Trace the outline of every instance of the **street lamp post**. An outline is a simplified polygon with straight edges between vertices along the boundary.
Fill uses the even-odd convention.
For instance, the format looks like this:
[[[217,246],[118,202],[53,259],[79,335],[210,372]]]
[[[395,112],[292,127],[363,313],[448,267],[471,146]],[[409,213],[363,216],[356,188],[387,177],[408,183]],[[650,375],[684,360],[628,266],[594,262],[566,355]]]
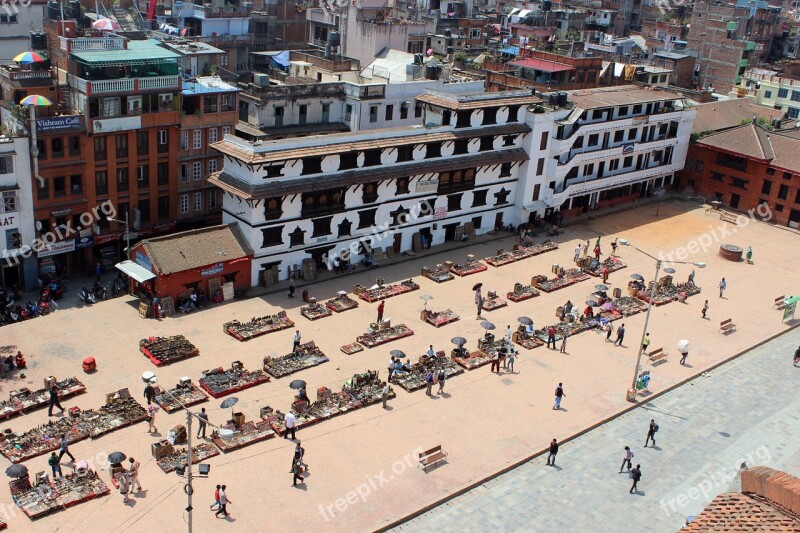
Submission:
[[[126,259],[130,259],[130,238],[129,215],[127,209],[125,215],[125,221],[119,219],[111,218],[107,219],[110,221],[115,221],[124,224],[126,229],[125,233],[126,237]]]
[[[634,246],[628,241],[624,239],[618,239],[622,245],[629,246],[656,261],[656,268],[650,293],[645,321],[640,342],[637,351],[637,358],[632,381],[631,386],[625,398],[631,402],[636,403],[636,399],[637,393],[636,384],[639,373],[643,351],[644,339],[647,333],[649,321],[656,293],[659,273],[664,262],[660,259]],[[703,262],[671,261],[671,263],[680,264],[690,264],[699,268],[704,268],[707,264]]]

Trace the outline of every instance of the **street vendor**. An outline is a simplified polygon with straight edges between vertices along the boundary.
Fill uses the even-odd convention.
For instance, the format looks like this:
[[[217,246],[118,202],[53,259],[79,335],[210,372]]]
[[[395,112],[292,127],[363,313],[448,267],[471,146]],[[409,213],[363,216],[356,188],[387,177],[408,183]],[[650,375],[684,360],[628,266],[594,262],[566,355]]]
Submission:
[[[296,398],[300,400],[310,404],[310,400],[307,395],[305,386],[299,390],[297,396],[296,394]]]
[[[27,368],[27,364],[25,359],[21,351],[18,351],[15,358],[15,364],[18,369],[25,369]]]
[[[406,372],[411,372],[413,368],[409,358],[406,362],[402,367],[403,371]]]
[[[594,317],[593,307],[591,305],[587,305],[585,309],[584,314],[585,318],[589,319]]]
[[[571,313],[573,306],[572,302],[569,300],[564,304],[563,309],[565,314],[567,314]]]

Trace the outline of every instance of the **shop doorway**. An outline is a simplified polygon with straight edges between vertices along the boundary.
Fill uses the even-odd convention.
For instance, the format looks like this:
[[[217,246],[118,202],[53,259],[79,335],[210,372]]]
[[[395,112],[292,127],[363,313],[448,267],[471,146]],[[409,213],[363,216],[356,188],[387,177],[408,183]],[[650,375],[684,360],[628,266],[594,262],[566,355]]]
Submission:
[[[431,247],[432,243],[432,234],[431,230],[428,226],[427,228],[421,228],[419,231],[421,236],[424,236],[425,239],[424,239],[428,249]]]
[[[731,196],[730,203],[730,207],[734,209],[738,209],[741,197],[737,194],[733,193]]]
[[[499,231],[503,229],[504,225],[503,224],[503,214],[504,213],[500,212],[496,214],[495,221],[495,226],[494,224],[495,230]]]
[[[0,269],[0,289],[1,289],[10,293],[15,285],[22,293],[23,287],[23,281],[21,273],[21,264],[9,266],[5,265]]]
[[[393,246],[393,250],[396,255],[401,253],[402,235],[401,233],[395,233],[394,237]]]
[[[458,225],[457,223],[451,224],[443,225],[445,232],[445,241],[451,241],[455,240],[456,233],[456,229]]]

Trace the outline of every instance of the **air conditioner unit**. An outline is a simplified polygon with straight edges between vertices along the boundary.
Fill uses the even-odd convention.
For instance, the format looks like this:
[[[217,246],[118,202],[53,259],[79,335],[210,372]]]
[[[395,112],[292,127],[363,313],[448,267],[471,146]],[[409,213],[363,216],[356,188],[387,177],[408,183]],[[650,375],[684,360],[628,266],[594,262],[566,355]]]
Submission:
[[[269,75],[261,73],[254,73],[254,81],[255,85],[262,87],[269,87]]]

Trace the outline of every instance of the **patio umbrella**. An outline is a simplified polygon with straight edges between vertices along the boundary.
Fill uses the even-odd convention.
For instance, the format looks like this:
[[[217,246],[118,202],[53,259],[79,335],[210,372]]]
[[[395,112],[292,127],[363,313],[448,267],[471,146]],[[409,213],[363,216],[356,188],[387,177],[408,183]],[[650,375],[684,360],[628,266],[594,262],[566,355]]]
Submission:
[[[229,429],[228,429],[223,428],[218,430],[218,435],[224,440],[228,440],[232,438],[234,434],[234,431]]]
[[[52,105],[52,101],[47,98],[43,96],[37,95],[30,95],[20,100],[20,105],[47,106]]]
[[[232,397],[223,401],[220,405],[221,408],[231,408],[239,402],[237,401],[239,401],[237,397]]]
[[[605,310],[606,311],[612,311],[614,310],[614,306],[612,302],[605,302],[605,303],[601,305],[601,309]]]
[[[682,354],[688,353],[689,349],[689,341],[684,339],[679,341],[678,340],[677,347],[678,351]]]
[[[455,337],[451,339],[452,343],[460,347],[466,344],[467,342],[466,338],[460,337]]]
[[[523,325],[528,326],[533,325],[534,322],[531,318],[524,316],[518,318],[518,322]]]
[[[114,452],[108,455],[108,462],[111,464],[121,464],[127,457],[124,453],[120,452]]]
[[[482,287],[482,283],[476,283],[472,288],[473,291],[478,290]]]
[[[481,328],[482,326],[485,330],[490,331],[496,329],[496,327],[494,324],[487,321],[485,321],[481,323]]]
[[[47,59],[43,56],[35,52],[22,52],[12,59],[17,63],[28,64],[46,61]]]
[[[669,274],[673,274],[677,271],[674,268],[668,267],[664,269],[664,272]]]
[[[609,287],[603,284],[597,284],[596,286],[595,284],[595,289],[599,291],[607,291]]]
[[[390,355],[395,357],[396,358],[401,358],[406,357],[406,353],[401,350],[396,350],[398,349],[390,351]]]
[[[23,478],[28,476],[28,469],[25,465],[19,464],[15,464],[10,466],[6,470],[6,475],[12,478]]]
[[[433,297],[429,295],[425,294],[421,295],[419,298],[425,302],[425,309],[427,309],[427,303],[428,301],[433,299]]]
[[[92,28],[103,31],[116,31],[121,29],[119,24],[107,18],[100,18],[92,23]]]
[[[292,381],[289,385],[290,388],[293,389],[297,390],[301,389],[306,388],[307,384],[304,380],[297,379]]]
[[[586,303],[586,305],[593,307],[597,307],[599,303],[593,300],[587,300]]]
[[[639,274],[632,274],[630,277],[635,280],[640,281],[644,281],[644,277]]]

